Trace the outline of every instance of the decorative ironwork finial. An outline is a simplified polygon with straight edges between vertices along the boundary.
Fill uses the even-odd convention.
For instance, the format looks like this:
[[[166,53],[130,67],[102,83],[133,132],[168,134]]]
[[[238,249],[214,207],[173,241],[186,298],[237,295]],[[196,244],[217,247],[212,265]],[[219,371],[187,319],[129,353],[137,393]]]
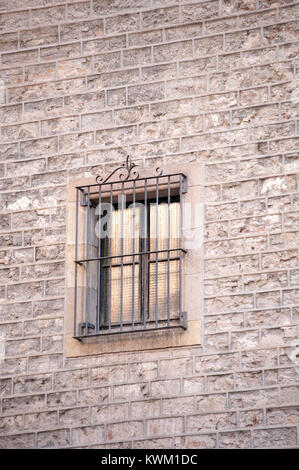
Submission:
[[[137,179],[139,175],[137,171],[132,169],[134,169],[138,165],[132,162],[131,157],[128,155],[126,158],[126,162],[112,171],[112,173],[105,178],[105,180],[103,176],[97,176],[96,178],[96,182],[102,184],[107,182],[117,171],[122,170],[119,174],[119,179],[120,181],[124,181],[128,180],[132,175],[134,179]]]
[[[115,169],[104,179],[104,177],[100,175],[96,177],[96,182],[100,184],[103,184],[107,182],[117,171],[121,170],[119,174],[119,180],[121,181],[125,181],[129,179],[130,177],[133,179],[137,179],[139,178],[139,174],[135,167],[140,166],[132,162],[130,155],[129,157],[129,154],[126,158],[126,162],[124,163],[120,166]],[[157,176],[161,176],[163,172],[163,170],[158,167],[157,167],[155,171],[157,175]]]

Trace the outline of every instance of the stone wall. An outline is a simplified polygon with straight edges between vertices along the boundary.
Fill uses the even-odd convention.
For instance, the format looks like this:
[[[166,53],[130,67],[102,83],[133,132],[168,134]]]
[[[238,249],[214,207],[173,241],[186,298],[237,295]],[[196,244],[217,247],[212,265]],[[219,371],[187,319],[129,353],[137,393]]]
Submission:
[[[298,447],[299,399],[299,364],[295,357],[298,341],[299,297],[298,242],[299,238],[298,155],[296,149],[298,94],[296,87],[296,18],[299,4],[286,0],[219,0],[205,1],[163,0],[89,0],[61,2],[54,0],[0,0],[0,37],[2,94],[0,160],[1,211],[0,296],[0,404],[0,447],[108,447],[178,447],[223,448],[234,447]],[[96,175],[122,162],[128,151],[134,160],[150,167],[175,162],[201,162],[205,168],[205,290],[199,294],[199,307],[204,296],[204,308],[197,311],[203,323],[201,346],[71,359],[64,356],[65,221],[67,179]]]

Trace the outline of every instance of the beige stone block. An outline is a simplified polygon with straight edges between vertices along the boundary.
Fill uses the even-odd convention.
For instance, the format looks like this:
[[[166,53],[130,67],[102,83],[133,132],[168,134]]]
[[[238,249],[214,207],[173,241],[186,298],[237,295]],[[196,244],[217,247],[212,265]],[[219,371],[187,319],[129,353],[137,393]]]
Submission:
[[[18,48],[18,43],[17,34],[13,32],[14,33],[10,33],[2,34],[1,36],[0,43],[0,47],[2,51],[6,51],[15,50]]]
[[[158,26],[174,24],[179,23],[179,11],[178,7],[174,7],[170,8],[165,8],[156,10],[148,11],[142,13],[142,27],[147,29],[156,28],[158,24]]]
[[[124,51],[123,56],[123,65],[126,66],[134,66],[147,64],[152,62],[151,57],[151,48],[149,47],[144,47],[146,48],[131,49],[127,51]]]
[[[35,25],[45,25],[54,24],[61,20],[65,19],[65,7],[63,6],[56,6],[48,8],[34,9],[32,12],[32,23]]]
[[[133,87],[129,87],[128,94],[128,101],[130,105],[145,102],[160,100],[164,98],[164,85],[159,83],[157,84],[151,84],[137,85]]]
[[[49,27],[44,27],[21,31],[20,34],[20,40],[21,48],[27,48],[58,43],[58,26],[51,26]]]
[[[94,70],[97,72],[101,72],[121,68],[121,53],[119,52],[112,52],[110,53],[102,54],[95,56],[94,57]]]
[[[182,7],[182,20],[185,22],[191,22],[199,20],[201,21],[207,19],[217,17],[219,13],[219,6],[217,1],[206,2],[198,3],[194,5],[187,4]]]
[[[23,9],[23,11],[4,13],[0,18],[0,25],[1,29],[6,30],[14,30],[22,28],[25,28],[29,26],[29,11],[24,11]],[[21,9],[24,5],[18,5]]]
[[[140,23],[140,19],[138,14],[128,14],[124,15],[111,17],[106,18],[106,31],[109,35],[115,33],[135,31],[139,30]]]
[[[192,41],[186,41],[182,42],[175,43],[165,44],[154,46],[153,50],[154,60],[156,62],[164,62],[172,60],[184,59],[190,57],[192,57],[193,53],[192,46]]]
[[[162,30],[155,30],[153,31],[144,32],[138,33],[132,33],[128,35],[128,38],[129,46],[145,46],[151,44],[158,43],[162,42],[163,38]]]
[[[114,37],[102,38],[85,41],[83,43],[83,47],[84,53],[96,53],[113,50],[114,49],[121,49],[126,47],[126,35],[119,35]],[[90,34],[86,36],[85,30],[91,25],[92,25],[92,21],[82,24],[82,32],[85,38],[89,36],[101,36],[102,30],[98,29],[98,34],[92,32],[92,27]],[[77,23],[73,25],[73,36],[76,32],[75,27],[79,24]],[[103,20],[101,20],[101,28]],[[95,21],[99,22],[99,20]]]
[[[171,434],[178,434],[183,432],[184,423],[183,422],[183,417],[177,418],[166,418],[150,420],[147,421],[147,434],[150,436],[155,436]]]
[[[172,26],[174,27],[169,27],[165,28],[165,35],[166,41],[182,40],[199,36],[202,34],[202,22],[199,22],[195,23],[187,24]]]

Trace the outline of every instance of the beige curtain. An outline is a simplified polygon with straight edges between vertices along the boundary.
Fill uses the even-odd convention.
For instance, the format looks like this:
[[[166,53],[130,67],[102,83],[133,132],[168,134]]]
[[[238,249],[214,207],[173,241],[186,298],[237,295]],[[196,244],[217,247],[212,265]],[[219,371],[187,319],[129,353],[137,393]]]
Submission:
[[[179,256],[179,252],[166,252],[158,254],[153,253],[146,257],[146,262],[143,255],[142,269],[140,256],[124,256],[122,266],[120,257],[105,261],[102,265],[102,274],[103,278],[101,296],[105,325],[110,320],[112,325],[121,323],[121,311],[123,323],[132,323],[133,319],[136,323],[144,320],[143,312],[146,305],[146,321],[155,320],[156,316],[160,319],[167,319],[169,306],[170,318],[178,314],[179,308],[179,261],[174,259]],[[111,231],[113,237],[105,239],[101,256],[116,256],[121,254],[137,253],[144,250],[144,243],[140,242],[140,219],[144,211],[139,207],[135,207],[135,218],[134,209],[130,207],[123,210],[116,210],[112,212]],[[170,212],[168,218],[168,204],[162,203],[158,204],[158,215],[156,204],[149,204],[149,240],[147,240],[147,251],[162,250],[179,247],[179,221],[180,216],[179,203],[174,202],[169,205]],[[146,293],[146,302],[142,293],[141,285],[145,290],[145,275],[147,284]],[[170,235],[168,240],[168,221]],[[144,272],[147,265],[147,273]]]

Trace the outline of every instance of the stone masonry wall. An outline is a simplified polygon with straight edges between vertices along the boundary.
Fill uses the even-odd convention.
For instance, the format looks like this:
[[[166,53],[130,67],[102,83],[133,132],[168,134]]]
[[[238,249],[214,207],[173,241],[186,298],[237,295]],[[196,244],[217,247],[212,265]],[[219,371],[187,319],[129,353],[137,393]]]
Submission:
[[[84,0],[80,1],[32,0],[0,0],[1,107],[0,180],[1,195],[0,310],[0,448],[93,447],[178,447],[220,448],[299,447],[299,366],[295,348],[298,337],[299,301],[299,275],[298,252],[299,229],[298,156],[296,149],[298,94],[296,87],[296,30],[299,5],[288,0],[217,0],[205,1],[165,0]],[[70,178],[96,175],[122,162],[128,151],[135,161],[144,161],[146,165],[201,161],[205,166],[205,292],[199,292],[198,307],[204,295],[204,309],[198,309],[202,322],[201,346],[71,359],[64,356],[65,203],[67,182]]]

